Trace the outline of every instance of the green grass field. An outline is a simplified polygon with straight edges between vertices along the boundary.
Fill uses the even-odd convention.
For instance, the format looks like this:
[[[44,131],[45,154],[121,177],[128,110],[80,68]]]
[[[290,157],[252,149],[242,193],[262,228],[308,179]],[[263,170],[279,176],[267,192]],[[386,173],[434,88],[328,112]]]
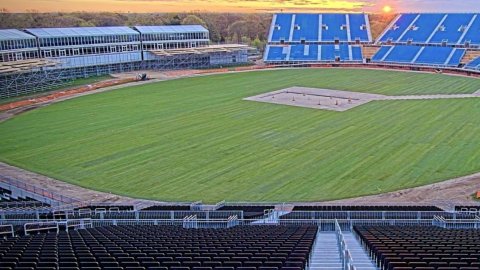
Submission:
[[[135,87],[82,97],[25,113],[0,125],[0,160],[24,168],[92,189],[137,197],[173,201],[193,201],[216,202],[224,199],[231,201],[320,201],[380,193],[437,182],[480,171],[480,99],[421,100],[413,101],[375,101],[345,112],[334,112],[245,101],[241,98],[293,86],[301,86],[395,95],[413,94],[472,93],[480,89],[480,80],[445,75],[349,69],[298,69],[228,74],[182,79]]]

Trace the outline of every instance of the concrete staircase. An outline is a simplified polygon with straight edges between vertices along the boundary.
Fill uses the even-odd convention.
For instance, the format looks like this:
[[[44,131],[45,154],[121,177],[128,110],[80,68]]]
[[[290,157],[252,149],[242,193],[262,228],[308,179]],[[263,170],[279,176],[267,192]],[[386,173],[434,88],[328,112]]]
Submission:
[[[357,270],[377,270],[377,268],[367,253],[353,233],[349,232],[343,232],[345,242],[352,256],[353,264]]]
[[[342,263],[338,246],[337,238],[335,232],[319,232],[317,236],[316,242],[313,248],[312,255],[310,261],[309,270],[342,270]]]
[[[380,46],[374,45],[363,45],[362,48],[362,54],[364,59],[370,59],[377,53],[380,48]]]

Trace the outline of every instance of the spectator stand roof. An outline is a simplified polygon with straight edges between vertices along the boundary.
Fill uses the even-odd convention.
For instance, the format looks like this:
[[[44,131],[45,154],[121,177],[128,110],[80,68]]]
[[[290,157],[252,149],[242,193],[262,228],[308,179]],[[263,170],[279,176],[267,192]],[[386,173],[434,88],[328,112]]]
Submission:
[[[70,37],[93,36],[100,36],[123,35],[139,35],[139,33],[131,28],[124,26],[116,26],[112,27],[82,27],[60,28],[30,28],[25,30],[40,38]]]
[[[209,31],[204,27],[200,25],[165,25],[161,26],[135,26],[134,28],[138,30],[140,33],[145,34],[151,34],[172,33],[208,33]]]
[[[35,37],[29,34],[19,30],[15,29],[0,29],[0,41],[14,40],[18,40],[35,39]]]

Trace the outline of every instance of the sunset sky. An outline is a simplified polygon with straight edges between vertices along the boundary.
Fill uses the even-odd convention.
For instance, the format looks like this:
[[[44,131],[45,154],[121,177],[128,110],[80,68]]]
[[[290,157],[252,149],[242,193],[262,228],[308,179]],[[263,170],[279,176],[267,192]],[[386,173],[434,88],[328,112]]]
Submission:
[[[22,12],[33,9],[41,12],[58,11],[106,11],[129,12],[169,12],[192,11],[233,12],[278,12],[282,11],[311,12],[340,12],[344,11],[353,12],[380,12],[384,6],[391,6],[394,12],[480,12],[480,0],[257,0],[236,1],[232,0],[0,0],[0,8],[5,8],[12,12]]]

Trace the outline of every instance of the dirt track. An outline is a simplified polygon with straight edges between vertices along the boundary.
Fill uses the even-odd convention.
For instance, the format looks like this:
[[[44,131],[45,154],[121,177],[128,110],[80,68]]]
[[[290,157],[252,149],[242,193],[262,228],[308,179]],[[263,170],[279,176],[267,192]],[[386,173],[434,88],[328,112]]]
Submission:
[[[362,205],[411,204],[437,205],[446,208],[450,208],[453,204],[462,205],[480,204],[472,199],[472,194],[477,191],[480,191],[480,172],[472,175],[462,177],[430,185],[377,195],[327,202],[310,203],[318,205],[326,204],[331,205]],[[45,176],[31,172],[0,162],[0,176],[10,177],[48,190],[57,193],[83,201],[109,202],[128,203],[138,203],[145,206],[152,204],[152,201],[137,199],[100,192],[95,191],[70,184]],[[73,95],[0,113],[0,122],[4,121],[20,113],[49,105],[58,102],[78,97],[140,84],[172,79],[183,77],[207,75],[203,72],[188,72],[152,73],[148,75],[154,80],[143,82],[137,82],[114,86],[83,93]],[[124,74],[117,76],[121,78],[130,76],[133,74]],[[219,74],[226,71],[218,70]]]
[[[450,208],[454,205],[463,205],[480,204],[472,200],[472,193],[477,190],[480,190],[480,173],[475,174],[425,186],[397,191],[383,194],[335,201],[312,203],[307,204],[324,205],[386,205],[393,204],[436,205],[445,208]],[[137,199],[101,192],[91,190],[57,180],[52,178],[28,171],[0,162],[0,176],[6,176],[37,186],[41,187],[50,191],[83,201],[129,203],[147,205],[152,204],[152,201]]]
[[[101,202],[120,203],[137,204],[148,205],[152,204],[152,201],[137,199],[101,192],[91,190],[67,183],[45,176],[0,162],[0,177],[7,177],[27,183],[34,186],[40,187],[54,193],[60,194],[73,199],[86,202],[90,201],[93,202]]]

